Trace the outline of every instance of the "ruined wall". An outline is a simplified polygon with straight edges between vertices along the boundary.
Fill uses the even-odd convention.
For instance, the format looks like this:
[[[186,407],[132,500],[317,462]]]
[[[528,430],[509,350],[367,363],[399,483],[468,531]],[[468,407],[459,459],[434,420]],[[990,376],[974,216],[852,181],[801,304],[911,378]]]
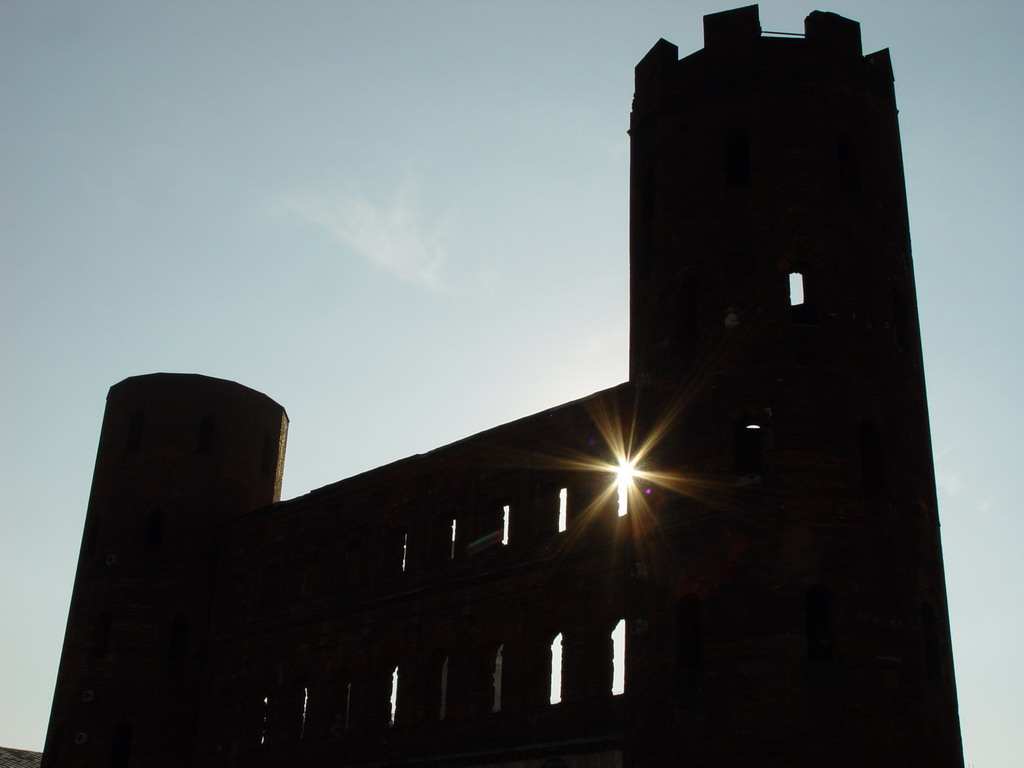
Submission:
[[[214,612],[201,765],[273,765],[289,754],[309,761],[419,758],[438,766],[563,753],[592,754],[618,750],[625,723],[622,697],[613,694],[612,630],[631,614],[636,582],[633,575],[631,519],[618,516],[614,453],[601,431],[602,415],[616,411],[632,389],[627,385],[433,452],[376,470],[232,522],[225,527]],[[550,704],[552,640],[563,636],[562,702]],[[396,707],[390,706],[395,668],[399,671]]]

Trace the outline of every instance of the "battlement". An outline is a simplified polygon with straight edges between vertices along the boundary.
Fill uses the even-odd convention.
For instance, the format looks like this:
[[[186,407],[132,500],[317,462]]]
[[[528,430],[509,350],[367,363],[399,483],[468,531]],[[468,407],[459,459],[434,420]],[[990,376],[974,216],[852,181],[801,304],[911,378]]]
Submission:
[[[705,50],[733,53],[765,35],[782,35],[798,37],[798,33],[764,33],[760,24],[758,5],[752,5],[704,16],[704,28]],[[831,12],[814,11],[805,18],[803,36],[807,42],[832,55],[861,55],[861,39],[859,23]]]
[[[773,56],[778,56],[780,48],[821,59],[850,60],[863,58],[859,23],[831,12],[814,11],[804,19],[804,33],[768,32],[761,29],[758,5],[752,5],[704,16],[704,48],[686,57],[684,61],[700,61],[707,57],[715,58],[715,67],[720,66],[722,60],[740,63],[762,53],[770,46]],[[666,72],[680,61],[676,45],[660,39],[636,67],[638,90],[647,76]]]

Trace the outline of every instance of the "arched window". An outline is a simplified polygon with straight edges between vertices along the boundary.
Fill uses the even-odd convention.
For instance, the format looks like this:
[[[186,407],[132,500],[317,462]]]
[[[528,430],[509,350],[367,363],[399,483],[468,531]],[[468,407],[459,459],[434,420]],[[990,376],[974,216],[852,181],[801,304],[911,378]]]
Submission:
[[[268,694],[262,697],[260,704],[260,735],[259,742],[261,745],[267,743],[269,731],[270,698]]]
[[[353,686],[350,672],[346,668],[337,672],[334,679],[333,692],[333,711],[330,729],[330,734],[336,738],[342,738],[350,728],[353,702]]]
[[[398,575],[406,572],[409,539],[408,528],[404,526],[396,526],[386,532],[384,544],[385,550],[383,560],[385,575]]]
[[[808,659],[813,662],[827,662],[832,660],[834,656],[833,619],[833,598],[831,590],[826,585],[816,584],[807,590],[805,598],[805,628]]]
[[[464,532],[458,511],[449,509],[439,511],[434,521],[437,552],[437,559],[443,562],[449,562],[454,560],[458,557],[464,536]]]
[[[625,692],[626,668],[626,619],[621,619],[612,631],[610,636],[612,648],[612,678],[611,691],[612,695],[619,695]]]
[[[502,644],[497,647],[494,659],[492,677],[492,699],[491,712],[496,713],[502,711],[502,688],[504,645]]]
[[[563,635],[559,632],[552,640],[550,648],[550,683],[549,704],[554,705],[560,703],[562,698],[563,666],[563,652],[562,648],[563,640]]]
[[[302,695],[301,706],[301,720],[299,734],[300,740],[306,738],[307,734],[309,707],[309,687],[303,683],[301,690]]]
[[[791,318],[794,323],[811,325],[817,322],[816,300],[813,276],[807,267],[801,265],[789,273],[789,298]]]
[[[436,649],[429,657],[426,662],[425,670],[418,676],[421,681],[422,700],[427,717],[439,721],[446,720],[448,711],[449,673],[450,660],[446,651]]]
[[[399,667],[396,665],[393,669],[391,675],[391,689],[389,701],[390,706],[389,727],[393,727],[396,721],[399,685]]]

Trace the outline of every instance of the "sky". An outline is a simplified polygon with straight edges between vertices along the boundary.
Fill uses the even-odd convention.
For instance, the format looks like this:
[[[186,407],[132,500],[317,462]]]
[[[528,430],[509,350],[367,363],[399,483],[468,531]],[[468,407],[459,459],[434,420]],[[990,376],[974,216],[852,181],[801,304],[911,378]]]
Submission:
[[[0,0],[0,613],[0,745],[41,750],[60,652],[106,391],[127,376],[163,371],[200,373],[241,382],[281,402],[291,417],[284,498],[623,382],[627,378],[628,124],[634,64],[663,36],[686,54],[702,47],[702,15],[735,6],[692,2],[531,0],[92,2]],[[1024,5],[1017,0],[841,0],[823,7],[861,22],[865,52],[891,48],[899,103],[966,764],[978,768],[1017,767],[1024,761],[1024,582],[1020,383],[1024,378],[1022,137],[1024,133]],[[761,3],[762,29],[798,33],[813,5],[788,1]]]

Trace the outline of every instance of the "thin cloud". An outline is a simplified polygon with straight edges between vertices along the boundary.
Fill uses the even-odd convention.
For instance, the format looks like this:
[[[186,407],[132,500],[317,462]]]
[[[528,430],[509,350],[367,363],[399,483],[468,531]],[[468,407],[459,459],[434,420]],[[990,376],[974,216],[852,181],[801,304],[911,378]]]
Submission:
[[[447,286],[441,274],[445,259],[442,227],[426,228],[421,215],[415,185],[408,183],[401,187],[390,206],[378,206],[363,198],[346,197],[333,199],[315,195],[291,196],[284,201],[285,209],[324,229],[331,238],[344,248],[369,261],[400,280],[415,283],[434,291],[444,290]]]

